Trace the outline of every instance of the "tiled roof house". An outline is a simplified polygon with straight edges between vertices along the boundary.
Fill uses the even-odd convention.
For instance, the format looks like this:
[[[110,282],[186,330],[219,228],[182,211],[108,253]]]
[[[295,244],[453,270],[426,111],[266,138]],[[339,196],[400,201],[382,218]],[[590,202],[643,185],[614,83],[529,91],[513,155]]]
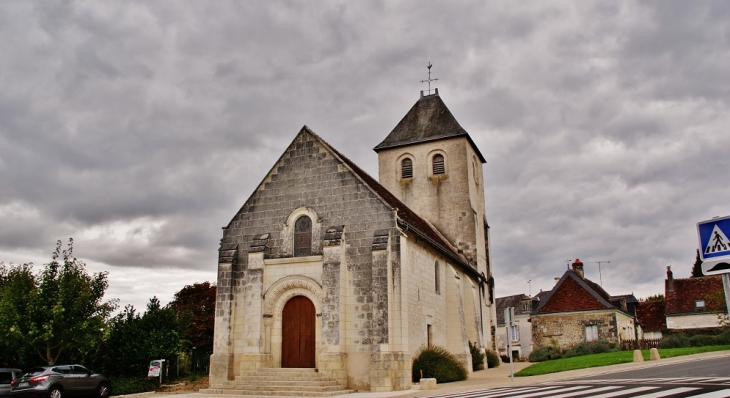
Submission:
[[[666,307],[665,311],[667,328],[671,330],[683,330],[714,328],[721,326],[719,314],[727,314],[722,278],[720,275],[674,279],[671,269],[667,266],[667,278],[665,282],[665,293]]]
[[[659,339],[662,337],[663,331],[667,329],[667,326],[665,314],[665,308],[666,302],[663,300],[659,301],[647,301],[636,303],[636,316],[641,328],[644,339]]]
[[[612,297],[600,286],[584,276],[583,263],[576,259],[571,269],[566,271],[547,297],[542,301],[531,316],[533,345],[535,349],[549,345],[567,347],[582,342],[604,339],[617,342],[622,340],[635,338],[635,318],[627,309],[627,297],[634,295]]]

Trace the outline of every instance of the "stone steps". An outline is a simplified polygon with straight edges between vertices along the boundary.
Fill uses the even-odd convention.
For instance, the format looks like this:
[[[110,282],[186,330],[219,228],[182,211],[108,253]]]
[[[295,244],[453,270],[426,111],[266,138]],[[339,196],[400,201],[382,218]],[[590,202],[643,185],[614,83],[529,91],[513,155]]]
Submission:
[[[208,394],[234,395],[245,396],[292,396],[327,397],[352,393],[355,390],[348,390],[339,385],[337,381],[323,376],[316,369],[286,368],[268,368],[257,370],[238,377],[234,380],[228,381],[223,385],[216,386],[215,388],[201,389],[199,393]]]

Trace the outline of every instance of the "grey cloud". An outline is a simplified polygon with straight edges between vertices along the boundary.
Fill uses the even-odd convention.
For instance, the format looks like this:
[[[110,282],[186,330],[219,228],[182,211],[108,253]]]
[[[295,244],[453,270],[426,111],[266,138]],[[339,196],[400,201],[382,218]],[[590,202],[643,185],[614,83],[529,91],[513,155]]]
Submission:
[[[551,287],[552,278],[563,273],[567,259],[612,260],[601,272],[606,288],[619,294],[632,286],[654,286],[638,295],[661,293],[665,266],[671,263],[687,276],[694,257],[694,222],[729,212],[721,170],[730,169],[724,147],[728,97],[729,8],[725,3],[581,2],[397,2],[325,4],[315,7],[303,2],[127,3],[45,2],[0,4],[0,51],[9,56],[0,69],[0,224],[14,226],[0,231],[0,248],[15,255],[51,252],[55,240],[75,236],[79,255],[95,267],[109,267],[113,290],[127,299],[140,294],[131,279],[174,274],[179,287],[205,275],[214,280],[220,230],[243,204],[302,126],[307,125],[376,178],[378,157],[371,151],[416,101],[430,60],[442,98],[485,155],[486,206],[491,229],[494,271],[499,295],[526,293],[526,279],[533,279],[533,292]],[[2,212],[19,203],[35,215]],[[141,309],[149,296],[134,304]]]

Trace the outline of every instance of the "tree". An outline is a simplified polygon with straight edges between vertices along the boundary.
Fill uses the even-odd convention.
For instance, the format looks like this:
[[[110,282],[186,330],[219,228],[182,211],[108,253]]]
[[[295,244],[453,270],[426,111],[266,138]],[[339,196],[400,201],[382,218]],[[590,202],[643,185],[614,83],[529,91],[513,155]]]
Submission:
[[[16,366],[30,363],[30,349],[25,343],[24,328],[20,326],[30,323],[28,304],[35,293],[35,278],[32,271],[32,264],[11,264],[7,267],[4,263],[0,263],[0,316],[0,354],[0,366]]]
[[[170,302],[170,307],[175,310],[184,328],[183,336],[183,346],[188,350],[194,347],[202,351],[212,351],[215,316],[216,290],[216,285],[207,282],[184,286],[180,291],[175,294],[173,301]]]
[[[640,301],[652,302],[655,301],[663,301],[665,300],[665,296],[662,294],[657,294],[655,295],[649,296],[645,299],[640,299]]]
[[[29,265],[10,270],[10,274],[14,273],[13,281],[3,288],[2,308],[3,312],[3,321],[12,325],[9,329],[3,329],[3,339],[8,338],[34,350],[44,362],[52,366],[63,353],[65,358],[80,360],[84,358],[101,342],[106,320],[116,308],[116,300],[103,301],[103,297],[108,285],[107,273],[103,272],[90,275],[86,272],[85,264],[73,256],[73,239],[69,239],[67,249],[62,250],[62,241],[58,241],[50,263],[46,264],[40,275],[33,277]]]
[[[704,276],[702,269],[702,263],[703,263],[700,257],[699,249],[697,249],[696,252],[696,259],[692,269],[692,272],[691,277],[700,277]]]
[[[147,311],[141,315],[130,305],[126,306],[123,311],[111,320],[109,334],[105,344],[105,362],[103,367],[105,371],[110,374],[131,376],[145,374],[149,361],[155,359],[169,359],[176,358],[180,348],[180,334],[181,328],[175,312],[170,306],[162,307],[157,297],[153,297],[147,305]]]

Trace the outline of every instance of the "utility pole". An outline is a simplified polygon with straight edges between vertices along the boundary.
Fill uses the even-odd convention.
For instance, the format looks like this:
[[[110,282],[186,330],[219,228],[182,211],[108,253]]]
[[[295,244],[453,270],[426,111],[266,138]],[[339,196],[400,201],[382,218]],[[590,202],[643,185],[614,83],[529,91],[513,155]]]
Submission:
[[[598,264],[599,272],[600,285],[602,286],[602,280],[601,267],[601,263],[611,263],[611,261],[610,260],[606,260],[604,261],[600,261],[588,262],[591,263],[596,263]]]

